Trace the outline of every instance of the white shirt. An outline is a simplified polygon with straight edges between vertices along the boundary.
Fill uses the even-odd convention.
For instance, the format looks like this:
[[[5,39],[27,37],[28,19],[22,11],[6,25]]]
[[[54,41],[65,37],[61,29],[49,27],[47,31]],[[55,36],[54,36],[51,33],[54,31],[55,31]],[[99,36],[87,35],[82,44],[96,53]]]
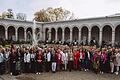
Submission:
[[[9,51],[5,53],[5,58],[8,59],[9,57],[10,52]]]
[[[82,52],[80,52],[80,59],[82,59]]]
[[[30,60],[30,53],[27,54],[26,52],[24,55],[24,62],[28,62],[29,64]]]
[[[49,62],[51,59],[51,53],[49,51],[47,54],[47,61]]]
[[[88,52],[87,51],[88,55],[89,60],[90,58],[90,53]]]

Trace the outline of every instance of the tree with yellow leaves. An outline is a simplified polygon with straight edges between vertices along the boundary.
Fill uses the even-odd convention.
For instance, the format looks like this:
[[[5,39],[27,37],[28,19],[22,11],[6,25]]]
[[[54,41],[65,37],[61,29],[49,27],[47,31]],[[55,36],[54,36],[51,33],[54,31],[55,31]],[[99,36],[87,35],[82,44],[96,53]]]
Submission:
[[[48,7],[45,11],[45,9],[43,9],[39,11],[34,14],[35,16],[35,18],[33,18],[37,21],[42,22],[48,22],[61,21],[69,20],[74,19],[74,16],[72,12],[71,14],[71,12],[67,10],[62,8],[63,7],[57,8]]]

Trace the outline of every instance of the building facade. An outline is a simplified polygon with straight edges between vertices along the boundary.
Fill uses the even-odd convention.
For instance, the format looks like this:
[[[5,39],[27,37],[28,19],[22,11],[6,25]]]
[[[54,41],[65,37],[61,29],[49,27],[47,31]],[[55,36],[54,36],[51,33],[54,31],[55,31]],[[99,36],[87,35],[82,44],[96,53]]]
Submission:
[[[33,27],[33,22],[31,21],[24,21],[16,20],[4,19],[0,19],[0,38],[8,40],[12,38],[13,39],[16,41],[18,40],[22,40],[26,41],[29,40],[29,36],[33,36],[31,35],[36,34],[36,36],[39,32],[39,39],[43,41],[48,40],[59,41],[57,40],[65,41],[69,40],[71,42],[75,40],[79,42],[85,38],[88,40],[88,44],[93,37],[94,37],[101,46],[102,41],[104,41],[110,44],[114,45],[120,43],[120,16],[110,16],[108,17],[89,18],[87,19],[69,20],[67,21],[51,22],[46,22],[42,23],[40,22],[36,22],[36,28],[34,32],[32,27]]]

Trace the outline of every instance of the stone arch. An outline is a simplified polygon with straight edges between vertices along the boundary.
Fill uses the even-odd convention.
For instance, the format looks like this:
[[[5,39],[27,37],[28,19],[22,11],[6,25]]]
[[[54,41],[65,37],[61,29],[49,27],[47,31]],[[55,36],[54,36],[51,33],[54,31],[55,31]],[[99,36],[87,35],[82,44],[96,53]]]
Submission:
[[[59,27],[57,31],[58,31],[57,34],[58,40],[62,40],[62,28]]]
[[[37,27],[35,30],[35,35],[37,35],[40,31],[39,27],[38,29]]]
[[[4,25],[0,25],[0,39],[4,40],[5,38],[5,29]]]
[[[46,28],[45,31],[45,40],[48,40],[49,36],[49,28]]]
[[[81,29],[81,40],[85,39],[85,37],[88,41],[88,36],[89,30],[87,26],[83,26]]]
[[[41,39],[41,35],[40,28],[38,26],[35,30],[36,39],[39,41]]]
[[[23,27],[19,27],[17,31],[18,33],[18,40],[24,40],[24,28]]]
[[[113,31],[114,29],[114,28],[113,24],[109,23],[104,23],[106,24],[102,24],[102,31],[103,29],[106,25],[107,25],[111,27]]]
[[[64,30],[64,35],[65,41],[68,40],[70,40],[70,28],[68,27],[67,26]]]
[[[33,32],[31,26],[30,28],[29,26],[26,30],[26,37],[27,41],[31,41],[32,39],[32,37],[33,35],[32,36]]]
[[[112,38],[112,27],[109,25],[105,25],[102,29],[102,41],[104,41],[108,44],[111,44]]]
[[[99,36],[100,30],[98,26],[92,26],[91,31],[91,39],[95,39],[98,43],[99,41]]]
[[[71,40],[79,40],[79,31],[78,27],[73,27],[72,32],[72,37],[73,39]]]
[[[7,32],[8,30],[8,40],[14,40],[15,42],[15,27],[13,26],[9,26]]]
[[[55,38],[56,32],[55,28],[51,28],[51,40],[53,41],[54,40],[55,42]]]
[[[120,44],[120,24],[116,26],[115,31],[115,43],[119,44],[118,43]]]

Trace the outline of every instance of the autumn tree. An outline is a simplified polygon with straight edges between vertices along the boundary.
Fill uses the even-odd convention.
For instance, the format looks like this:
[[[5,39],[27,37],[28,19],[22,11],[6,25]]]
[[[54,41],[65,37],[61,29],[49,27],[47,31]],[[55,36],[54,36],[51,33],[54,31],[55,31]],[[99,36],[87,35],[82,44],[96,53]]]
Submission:
[[[73,12],[72,14],[71,12],[67,10],[62,8],[63,7],[57,8],[48,7],[45,11],[45,9],[43,9],[39,11],[34,14],[35,16],[35,18],[33,18],[37,21],[42,22],[47,22],[60,21],[69,20],[74,18]]]

